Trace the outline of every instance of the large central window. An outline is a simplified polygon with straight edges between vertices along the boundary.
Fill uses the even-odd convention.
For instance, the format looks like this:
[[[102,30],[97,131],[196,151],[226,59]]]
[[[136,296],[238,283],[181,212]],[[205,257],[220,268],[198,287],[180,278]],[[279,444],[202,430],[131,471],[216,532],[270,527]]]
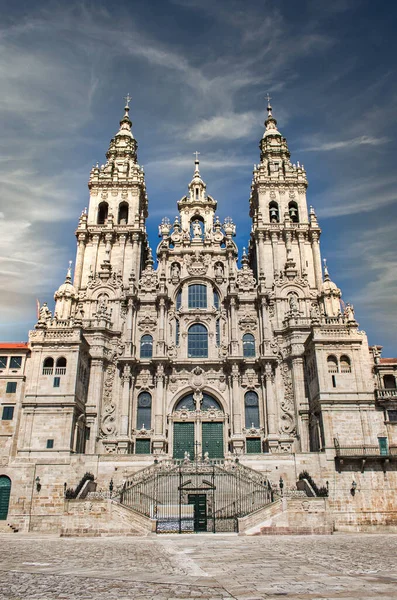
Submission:
[[[207,289],[206,285],[199,284],[189,285],[188,292],[188,309],[201,308],[207,308]]]
[[[191,326],[188,331],[188,358],[208,358],[208,332],[205,326],[200,323],[196,323]]]

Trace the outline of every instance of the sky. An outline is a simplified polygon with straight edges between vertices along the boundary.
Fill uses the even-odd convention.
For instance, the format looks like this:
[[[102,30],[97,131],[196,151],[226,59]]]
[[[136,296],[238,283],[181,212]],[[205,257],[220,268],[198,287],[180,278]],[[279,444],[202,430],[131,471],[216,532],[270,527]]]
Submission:
[[[248,244],[250,225],[248,202],[253,164],[259,162],[259,144],[266,115],[265,95],[269,92],[280,132],[287,138],[293,162],[303,162],[309,179],[308,203],[314,206],[322,229],[321,250],[344,301],[354,304],[356,317],[372,344],[383,345],[383,356],[397,356],[397,239],[395,221],[397,214],[397,85],[396,70],[397,48],[397,3],[360,0],[277,0],[177,0],[61,1],[0,0],[0,341],[25,341],[36,320],[36,298],[53,306],[53,293],[64,280],[69,259],[75,259],[75,227],[88,199],[87,181],[92,164],[103,163],[110,139],[117,132],[127,92],[132,96],[130,115],[138,145],[138,161],[145,169],[149,201],[148,233],[153,250],[158,245],[157,228],[163,216],[176,217],[176,203],[185,193],[193,172],[193,151],[200,151],[200,170],[209,194],[217,199],[219,217],[231,216],[237,224],[236,241],[240,249]]]

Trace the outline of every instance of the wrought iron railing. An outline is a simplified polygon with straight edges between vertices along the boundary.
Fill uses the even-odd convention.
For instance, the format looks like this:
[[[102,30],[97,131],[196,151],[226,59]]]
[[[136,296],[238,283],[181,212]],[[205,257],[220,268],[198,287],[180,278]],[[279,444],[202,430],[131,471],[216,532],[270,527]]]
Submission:
[[[381,457],[385,458],[390,457],[397,457],[397,445],[392,445],[382,448],[378,445],[358,445],[340,446],[338,440],[334,439],[336,457],[341,458],[345,457],[358,458]]]
[[[266,477],[234,460],[226,459],[222,465],[209,461],[184,461],[163,460],[135,474],[126,480],[122,488],[118,490],[119,500],[122,504],[156,521],[156,532],[175,531],[237,531],[238,518],[247,515],[272,502],[274,494]]]

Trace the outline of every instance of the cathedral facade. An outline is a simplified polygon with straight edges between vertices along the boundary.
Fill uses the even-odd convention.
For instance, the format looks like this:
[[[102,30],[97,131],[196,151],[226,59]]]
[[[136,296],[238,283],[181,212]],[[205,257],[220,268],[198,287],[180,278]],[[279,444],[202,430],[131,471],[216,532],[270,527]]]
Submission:
[[[365,333],[359,329],[352,306],[341,304],[341,292],[332,280],[320,252],[320,229],[314,209],[307,206],[307,177],[303,165],[292,163],[286,139],[280,133],[269,103],[258,163],[254,168],[249,204],[252,225],[250,239],[240,258],[234,239],[237,228],[230,217],[221,222],[216,213],[217,201],[209,195],[196,158],[187,194],[177,202],[178,214],[173,223],[164,217],[159,227],[156,267],[145,229],[148,207],[144,173],[137,161],[137,142],[132,134],[128,102],[119,129],[108,147],[106,164],[92,168],[89,178],[89,207],[79,218],[74,273],[70,264],[65,281],[56,292],[54,312],[44,303],[27,345],[1,345],[0,385],[3,418],[0,422],[0,472],[4,489],[9,479],[9,514],[30,528],[56,527],[66,485],[76,484],[85,471],[93,472],[101,489],[121,483],[126,476],[160,459],[222,461],[233,457],[267,475],[271,481],[293,487],[300,471],[305,470],[328,489],[333,510],[350,514],[344,521],[356,522],[351,515],[378,514],[381,525],[396,508],[390,495],[396,483],[397,435],[396,360],[380,358],[381,346],[369,347]],[[353,483],[365,492],[358,501],[351,492]],[[381,508],[376,498],[380,489],[385,499]]]

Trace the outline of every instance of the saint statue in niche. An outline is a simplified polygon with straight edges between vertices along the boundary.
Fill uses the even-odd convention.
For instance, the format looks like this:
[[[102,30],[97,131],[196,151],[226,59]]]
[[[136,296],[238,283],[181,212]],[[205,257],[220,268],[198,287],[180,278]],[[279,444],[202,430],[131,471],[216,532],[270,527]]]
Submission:
[[[195,238],[203,236],[202,235],[202,230],[200,222],[197,220],[195,220],[192,225],[192,228],[193,234]]]

